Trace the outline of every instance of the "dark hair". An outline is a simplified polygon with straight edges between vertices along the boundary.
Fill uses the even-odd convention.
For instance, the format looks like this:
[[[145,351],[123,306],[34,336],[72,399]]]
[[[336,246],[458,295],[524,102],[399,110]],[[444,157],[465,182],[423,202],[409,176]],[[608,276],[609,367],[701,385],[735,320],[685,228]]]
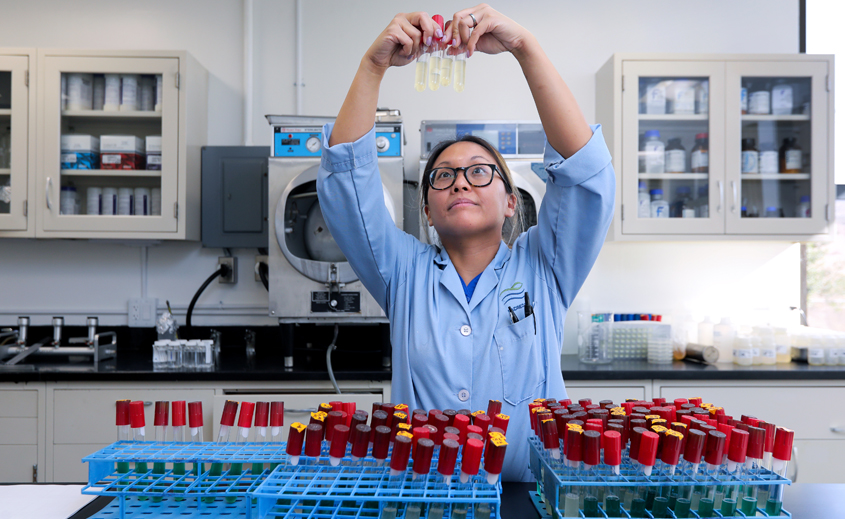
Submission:
[[[431,153],[421,174],[420,205],[421,222],[425,222],[426,218],[423,209],[428,203],[428,195],[430,187],[427,172],[433,168],[442,152],[454,144],[461,142],[469,142],[479,145],[489,152],[493,157],[504,181],[506,192],[516,197],[516,204],[514,216],[506,218],[502,231],[503,237],[509,248],[523,230],[523,201],[519,190],[514,187],[513,176],[504,159],[495,147],[485,140],[479,137],[470,135],[465,135],[459,139],[449,140],[440,142]]]

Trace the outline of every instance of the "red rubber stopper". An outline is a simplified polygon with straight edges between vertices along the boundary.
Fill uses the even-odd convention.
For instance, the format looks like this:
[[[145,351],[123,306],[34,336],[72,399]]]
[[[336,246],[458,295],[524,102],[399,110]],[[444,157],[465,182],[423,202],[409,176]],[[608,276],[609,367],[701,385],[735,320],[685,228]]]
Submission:
[[[630,439],[629,459],[634,460],[638,460],[639,456],[641,441],[643,433],[648,431],[643,427],[634,427],[631,432]]]
[[[220,422],[220,425],[230,426],[234,425],[238,407],[238,402],[227,400],[224,405],[224,406]]]
[[[254,425],[257,427],[267,427],[269,422],[269,418],[270,402],[257,402],[255,408],[255,414]]]
[[[728,459],[738,463],[744,463],[746,459],[747,449],[750,434],[746,431],[734,429],[730,437],[728,453]]]
[[[438,429],[432,437],[431,437],[437,446],[442,444],[443,437],[445,433],[445,428],[448,427],[449,420],[447,416],[443,414],[439,414],[434,417],[434,421],[429,423]]]
[[[542,435],[544,446],[547,449],[559,449],[560,446],[559,441],[559,434],[557,429],[556,422],[552,419],[547,419],[541,423]]]
[[[323,426],[317,423],[313,423],[308,425],[306,430],[305,453],[306,456],[315,457],[319,457],[321,452],[323,433]]]
[[[303,444],[306,432],[306,425],[295,421],[290,427],[286,448],[286,453],[292,456],[298,456],[302,454]]]
[[[428,420],[427,415],[423,414],[414,414],[411,422],[412,428],[422,427],[423,425],[427,424]]]
[[[118,400],[116,403],[116,425],[121,426],[130,425],[130,400]]]
[[[343,406],[343,402],[341,401],[331,401],[328,403],[331,407],[330,411],[344,411]]]
[[[143,401],[134,401],[130,403],[130,424],[132,428],[139,428],[145,426],[144,405]]]
[[[351,455],[360,458],[366,457],[369,445],[369,439],[371,431],[370,425],[362,424],[357,424],[353,430],[352,435],[352,446]]]
[[[766,431],[766,437],[764,447],[764,452],[773,452],[775,441],[775,436],[776,428],[775,424],[761,421],[758,426]]]
[[[678,464],[683,444],[683,434],[676,431],[668,431],[663,438],[661,453],[661,460],[665,463],[674,466]]]
[[[627,430],[624,425],[617,423],[609,423],[606,432],[616,432],[620,437],[620,445],[627,445]]]
[[[488,406],[486,414],[491,417],[501,413],[502,406],[502,402],[498,400],[491,400],[488,402]]]
[[[240,412],[238,419],[238,427],[245,428],[250,428],[252,425],[254,415],[255,403],[251,402],[242,402]]]
[[[438,14],[432,16],[432,20],[436,23],[437,23],[442,33],[444,29],[444,17]]]
[[[760,424],[763,421],[759,419],[754,417],[749,417],[746,423],[751,426],[756,427],[761,427]]]
[[[500,437],[492,437],[489,445],[484,454],[484,469],[491,474],[501,474],[502,468],[507,446],[508,445],[504,438]]]
[[[644,431],[641,436],[637,461],[638,460],[642,465],[649,466],[653,466],[656,459],[657,450],[660,439],[659,435],[650,431]]]
[[[733,432],[734,427],[727,424],[717,424],[717,430],[725,434],[726,438],[725,442],[726,448],[731,444],[732,430]]]
[[[469,438],[470,434],[474,434],[484,438],[486,433],[486,429],[482,430],[482,427],[475,425],[468,425],[466,432],[466,437]]]
[[[357,425],[367,425],[368,415],[366,411],[358,410],[353,415],[350,424],[350,442],[354,442],[355,432]],[[366,440],[369,441],[369,439]]]
[[[567,430],[565,444],[565,457],[571,461],[582,461],[582,447],[583,431],[578,429],[571,428]]]
[[[452,426],[454,419],[457,414],[457,411],[453,409],[447,409],[442,412],[443,416],[444,414],[448,419],[448,426]]]
[[[695,464],[700,463],[706,439],[706,435],[703,431],[696,429],[691,429],[687,432],[686,439],[686,443],[683,456],[685,461]]]
[[[704,400],[700,397],[693,397],[695,398],[690,398],[688,399],[689,403],[694,405],[696,406],[700,405],[703,401]]]
[[[461,472],[465,474],[472,475],[478,474],[479,468],[484,447],[484,443],[482,441],[472,438],[474,439],[468,439],[462,450],[462,455]]]
[[[413,472],[420,475],[426,475],[430,469],[434,447],[434,443],[431,439],[427,438],[421,438],[415,442],[414,446],[413,465]]]
[[[447,432],[443,435],[443,440],[450,439],[455,441],[459,443],[460,446],[460,437],[456,434],[455,434]],[[455,429],[453,428],[448,428],[451,429]]]
[[[413,441],[413,445],[411,457],[416,460],[417,454],[417,444],[420,439],[430,439],[430,430],[424,426],[412,428]]]
[[[390,443],[391,429],[384,425],[379,425],[375,427],[372,453],[374,458],[378,460],[383,460],[387,459]]]
[[[583,428],[585,431],[590,430],[598,432],[599,434],[603,433],[603,425],[601,419],[588,419]]]
[[[174,401],[171,403],[172,411],[172,425],[176,427],[186,426],[186,401]]]
[[[449,476],[453,475],[459,447],[457,440],[448,439],[444,439],[440,448],[437,472],[444,476]]]
[[[604,452],[604,462],[606,465],[615,466],[621,465],[621,459],[622,441],[621,443],[622,435],[617,430],[608,430],[602,434],[602,448]]]
[[[666,400],[666,398],[660,397],[651,398],[655,405],[659,406],[663,406],[665,404]]]
[[[783,461],[789,461],[791,457],[794,435],[794,431],[783,427],[778,427],[776,433],[773,451],[773,457]]]
[[[189,427],[195,428],[203,426],[203,422],[202,401],[196,401],[188,403],[188,407]]]
[[[692,424],[691,423],[693,419],[690,415],[681,415],[680,418],[680,422],[688,426],[688,428],[692,428]]]
[[[154,426],[167,426],[169,421],[169,402],[165,401],[155,401]]]
[[[392,424],[393,416],[395,409],[395,403],[381,403],[381,410],[387,414],[387,420],[384,425],[388,426],[388,427],[392,428]]]
[[[600,464],[601,458],[601,443],[602,433],[594,430],[588,430],[583,433],[582,450],[583,450],[582,457],[585,464],[593,466]]]
[[[282,427],[284,424],[284,402],[279,401],[275,401],[270,403],[270,427]]]
[[[749,437],[746,455],[751,458],[758,459],[762,459],[763,455],[763,450],[765,442],[765,430],[761,428],[749,426],[747,430],[749,434]]]
[[[707,434],[707,440],[705,446],[705,460],[708,464],[717,466],[721,464],[724,452],[726,440],[726,435],[722,432],[710,430]]]
[[[346,402],[342,404],[343,410],[346,414],[346,423],[343,425],[349,426],[351,422],[351,418],[356,412],[356,402]]]
[[[459,414],[454,417],[453,426],[458,430],[458,434],[460,439],[460,443],[463,445],[466,439],[467,428],[470,424],[470,419],[467,415]]]
[[[336,424],[333,431],[330,449],[330,456],[337,458],[343,458],[345,454],[349,437],[350,430],[349,427],[343,424]]]
[[[493,417],[492,428],[498,428],[502,430],[505,435],[508,428],[509,420],[509,416],[499,413]]]
[[[589,398],[585,398],[583,399],[579,399],[578,403],[581,407],[586,408],[586,406],[590,405],[592,404],[592,400]]]
[[[326,428],[326,440],[330,442],[332,441],[334,432],[334,426],[339,424],[343,424],[343,412],[338,410],[333,410],[328,413],[325,424]]]
[[[679,398],[674,400],[674,404],[676,408],[676,410],[681,410],[683,404],[687,404],[688,400],[684,398]]]
[[[428,419],[427,423],[432,424],[434,423],[434,419],[436,415],[440,415],[443,412],[438,409],[430,409],[428,413]]]

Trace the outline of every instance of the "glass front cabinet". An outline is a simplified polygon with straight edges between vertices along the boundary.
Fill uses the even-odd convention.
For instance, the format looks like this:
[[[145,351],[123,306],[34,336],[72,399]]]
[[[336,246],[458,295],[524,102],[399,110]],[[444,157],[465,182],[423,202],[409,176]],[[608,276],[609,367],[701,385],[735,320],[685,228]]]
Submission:
[[[615,54],[597,74],[597,122],[602,124],[617,175],[616,213],[608,238],[616,240],[776,239],[799,240],[829,239],[831,235],[835,192],[833,181],[833,56],[803,55],[649,55]]]
[[[30,88],[35,90],[35,118],[37,125],[35,166],[29,168],[28,175],[33,178],[31,192],[24,191],[31,221],[34,212],[34,236],[46,238],[164,239],[197,240],[200,233],[200,151],[207,139],[207,73],[187,52],[79,51],[61,49],[37,51],[37,79]],[[15,177],[15,148],[13,143],[11,175],[3,176],[5,169],[0,170],[0,185],[8,184],[11,176],[13,198],[17,192],[16,184],[25,182]],[[17,200],[7,204],[0,203],[0,221],[4,212],[15,211]],[[0,227],[0,236],[13,236],[11,224]],[[0,96],[4,91],[3,61],[0,57]],[[4,133],[0,130],[0,168],[3,164]],[[12,103],[19,94],[12,83]],[[13,140],[17,116],[12,113]],[[4,121],[4,111],[0,109],[0,124]]]

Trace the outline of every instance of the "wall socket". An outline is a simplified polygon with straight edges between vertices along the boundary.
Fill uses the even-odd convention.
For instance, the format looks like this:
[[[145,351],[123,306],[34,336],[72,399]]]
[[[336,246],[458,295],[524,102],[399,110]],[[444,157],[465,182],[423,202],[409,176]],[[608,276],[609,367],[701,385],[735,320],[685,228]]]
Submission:
[[[156,323],[157,299],[153,298],[134,298],[128,300],[128,327],[144,328],[154,327]]]
[[[218,257],[218,266],[227,265],[229,268],[229,275],[220,275],[218,278],[220,284],[237,284],[237,257],[233,257],[224,256],[222,257]]]

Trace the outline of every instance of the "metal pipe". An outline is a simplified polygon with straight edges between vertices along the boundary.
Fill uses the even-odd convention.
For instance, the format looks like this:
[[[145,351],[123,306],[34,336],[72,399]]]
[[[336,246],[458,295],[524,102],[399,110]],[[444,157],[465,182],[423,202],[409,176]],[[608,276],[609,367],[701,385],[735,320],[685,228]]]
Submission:
[[[62,329],[64,322],[63,317],[52,317],[53,335],[53,339],[51,345],[55,347],[59,347],[61,343],[61,339]]]

